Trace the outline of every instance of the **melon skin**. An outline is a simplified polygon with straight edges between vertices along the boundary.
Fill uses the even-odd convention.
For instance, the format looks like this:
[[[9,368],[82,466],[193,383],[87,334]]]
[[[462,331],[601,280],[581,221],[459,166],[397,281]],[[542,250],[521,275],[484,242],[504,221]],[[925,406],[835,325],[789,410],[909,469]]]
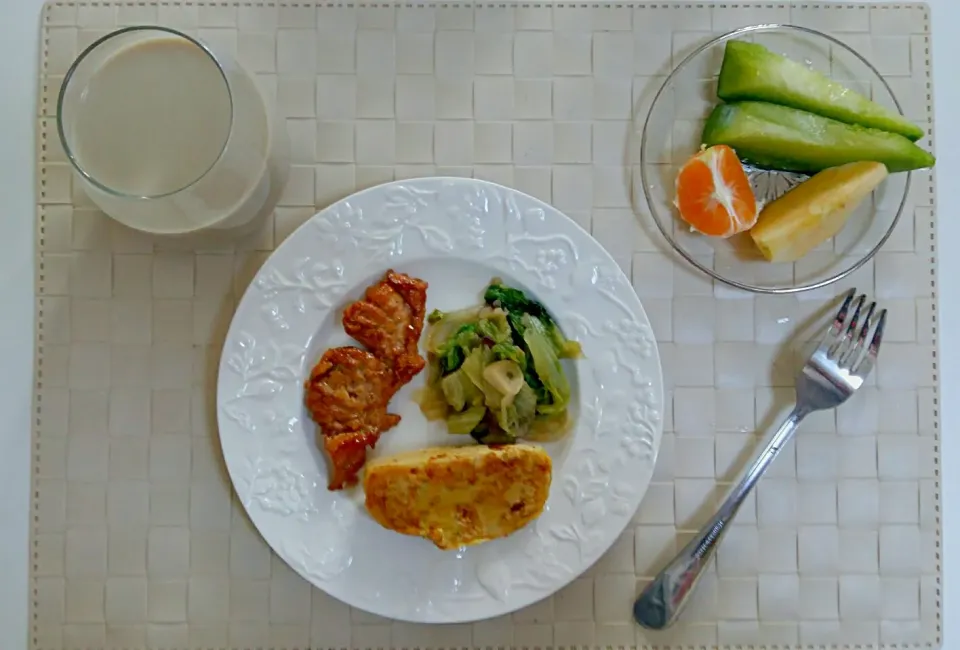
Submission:
[[[766,102],[739,101],[717,104],[705,123],[701,139],[706,147],[724,143],[734,149],[742,160],[764,169],[814,174],[825,169],[859,161],[876,161],[884,164],[891,173],[907,171],[934,166],[936,157],[900,134],[845,123],[806,111]]]
[[[848,88],[799,62],[776,53],[759,44],[736,40],[727,41],[718,81],[717,96],[726,102],[750,100],[768,102],[807,111],[842,122],[899,134],[915,142],[924,136],[924,130],[895,111],[891,110]]]
[[[766,206],[761,212],[756,225],[748,233],[764,257],[770,262],[790,262],[797,261],[823,242],[833,237],[842,229],[850,215],[863,200],[887,178],[888,170],[881,162],[861,161],[825,169]]]

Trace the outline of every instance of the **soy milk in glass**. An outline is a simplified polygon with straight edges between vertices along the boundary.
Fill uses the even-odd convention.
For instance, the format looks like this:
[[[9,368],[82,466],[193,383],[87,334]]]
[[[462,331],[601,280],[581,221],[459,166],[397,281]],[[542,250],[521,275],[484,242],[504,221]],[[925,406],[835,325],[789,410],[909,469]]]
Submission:
[[[64,149],[88,195],[104,212],[131,228],[158,234],[182,234],[211,229],[229,229],[243,225],[272,210],[287,172],[285,132],[276,127],[252,77],[232,59],[185,34],[163,27],[132,27],[116,31],[95,42],[80,55],[66,75],[58,102],[58,130]]]

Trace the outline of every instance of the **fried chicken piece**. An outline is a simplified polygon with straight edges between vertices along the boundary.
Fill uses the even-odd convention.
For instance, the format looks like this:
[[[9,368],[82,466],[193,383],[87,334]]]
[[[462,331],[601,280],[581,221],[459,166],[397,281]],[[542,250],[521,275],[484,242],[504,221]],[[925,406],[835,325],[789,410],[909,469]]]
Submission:
[[[313,369],[305,385],[305,401],[312,418],[321,428],[324,449],[331,461],[332,468],[328,489],[335,490],[357,483],[357,474],[366,462],[366,449],[375,447],[381,433],[399,423],[400,416],[386,412],[389,400],[400,387],[423,369],[426,361],[419,355],[418,344],[425,318],[427,283],[390,270],[381,281],[366,290],[364,298],[348,306],[343,314],[343,325],[347,333],[371,351],[350,346],[328,349]]]
[[[358,479],[357,474],[363,467],[366,461],[366,447],[374,448],[379,438],[380,432],[375,430],[364,430],[366,431],[349,432],[323,437],[323,447],[331,461],[332,472],[328,485],[328,490],[339,490],[345,487],[356,485]]]
[[[356,347],[347,346],[328,349],[313,369],[306,385],[306,404],[314,421],[321,427],[324,436],[332,436],[340,433],[367,430],[384,431],[399,422],[399,416],[386,413],[387,403],[395,391],[393,375],[385,363],[371,353]]]
[[[305,385],[306,392],[305,401],[312,418],[321,428],[324,448],[331,460],[332,468],[329,489],[334,490],[356,483],[356,474],[365,462],[367,447],[373,448],[382,432],[396,425],[401,417],[387,412],[388,401],[395,391],[394,375],[384,362],[365,350],[350,346],[328,349],[313,369]]]
[[[390,270],[381,281],[371,286],[366,290],[364,298],[353,303],[346,308],[343,315],[343,326],[347,333],[389,364],[396,378],[396,389],[408,382],[425,367],[425,360],[418,352],[418,343],[423,327],[426,308],[427,282]]]

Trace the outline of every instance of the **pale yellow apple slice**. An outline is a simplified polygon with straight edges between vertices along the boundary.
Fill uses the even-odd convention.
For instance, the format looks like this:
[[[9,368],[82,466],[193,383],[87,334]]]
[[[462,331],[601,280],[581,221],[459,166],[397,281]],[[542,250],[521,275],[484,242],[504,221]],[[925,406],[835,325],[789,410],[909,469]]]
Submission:
[[[864,161],[851,163],[823,170],[778,199],[770,203],[761,211],[757,224],[748,232],[766,260],[774,262],[789,262],[798,260],[820,244],[836,235],[842,228],[852,212],[889,174],[883,163]]]

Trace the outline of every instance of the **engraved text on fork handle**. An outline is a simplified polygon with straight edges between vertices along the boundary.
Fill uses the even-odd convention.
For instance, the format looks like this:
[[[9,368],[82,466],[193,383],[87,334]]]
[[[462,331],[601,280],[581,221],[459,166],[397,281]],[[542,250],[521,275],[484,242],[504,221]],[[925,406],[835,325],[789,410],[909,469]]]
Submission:
[[[774,434],[763,451],[712,518],[644,590],[634,604],[634,618],[640,625],[652,629],[663,629],[675,622],[693,591],[704,569],[714,554],[725,531],[746,498],[774,459],[791,438],[802,420],[809,412],[797,406]]]

